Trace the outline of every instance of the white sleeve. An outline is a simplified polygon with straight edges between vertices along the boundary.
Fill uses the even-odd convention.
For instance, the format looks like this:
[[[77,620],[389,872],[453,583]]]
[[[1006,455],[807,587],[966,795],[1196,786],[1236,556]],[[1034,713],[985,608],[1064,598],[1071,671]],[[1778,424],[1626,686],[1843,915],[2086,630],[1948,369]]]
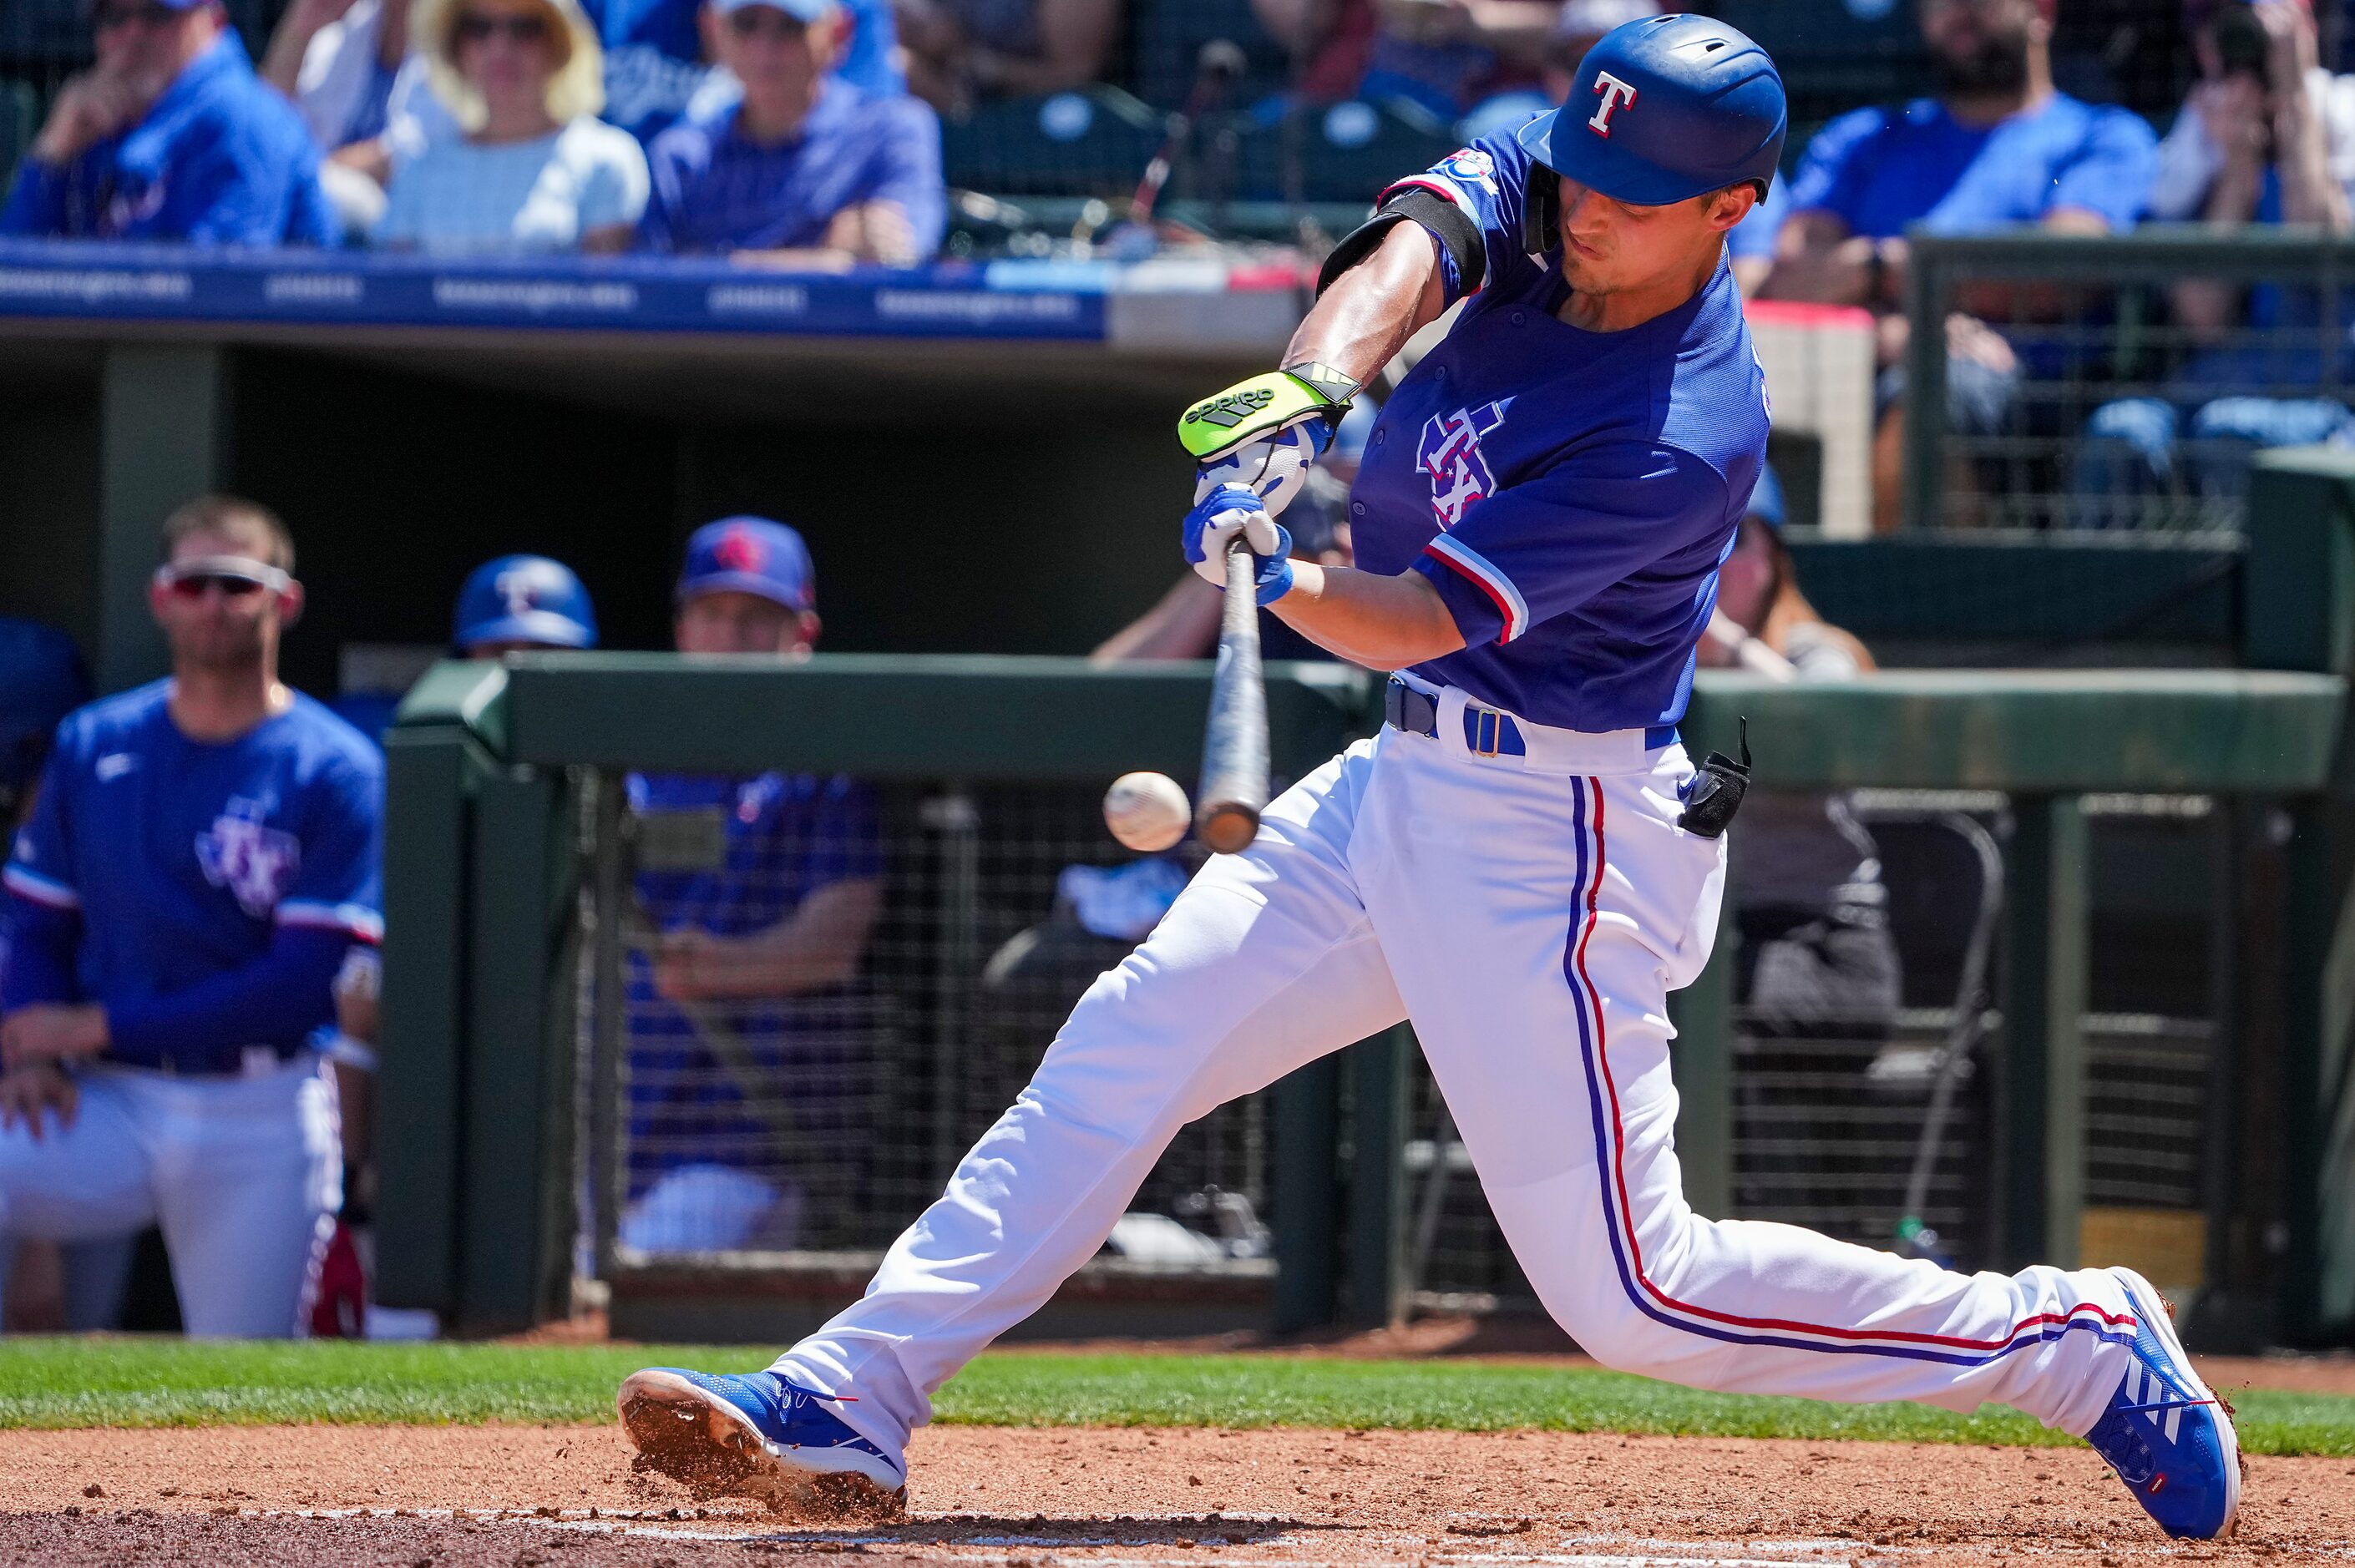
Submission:
[[[2148,198],[2147,211],[2150,220],[2160,222],[2192,222],[2200,216],[2209,190],[2224,165],[2222,153],[2211,139],[2199,115],[2187,101],[2179,111],[2172,127],[2158,145],[2156,170]]]

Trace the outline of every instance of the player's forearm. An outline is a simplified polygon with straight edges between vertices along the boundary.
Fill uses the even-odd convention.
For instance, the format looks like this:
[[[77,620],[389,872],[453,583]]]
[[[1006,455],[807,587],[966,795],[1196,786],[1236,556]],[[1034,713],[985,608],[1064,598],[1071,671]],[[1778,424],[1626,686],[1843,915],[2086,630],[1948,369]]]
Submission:
[[[693,1000],[748,1000],[799,994],[848,982],[855,976],[880,907],[880,884],[871,878],[829,884],[811,894],[787,919],[744,938],[699,944],[683,952],[677,960],[665,992]]]
[[[1295,562],[1295,587],[1271,608],[1288,625],[1328,651],[1372,669],[1386,670],[1412,665],[1461,650],[1465,642],[1444,600],[1427,578],[1412,570],[1391,577],[1352,568]]]
[[[137,1065],[158,1062],[167,1054],[184,1067],[203,1064],[223,1070],[235,1066],[234,1053],[250,1044],[294,1044],[332,1016],[332,983],[351,939],[341,932],[283,927],[260,958],[178,991],[158,996],[108,1001],[109,1057]]]
[[[1295,331],[1282,363],[1288,367],[1315,362],[1338,370],[1361,386],[1371,379],[1417,331],[1444,313],[1446,302],[1436,240],[1418,222],[1403,221],[1395,223],[1374,251],[1331,283]]]

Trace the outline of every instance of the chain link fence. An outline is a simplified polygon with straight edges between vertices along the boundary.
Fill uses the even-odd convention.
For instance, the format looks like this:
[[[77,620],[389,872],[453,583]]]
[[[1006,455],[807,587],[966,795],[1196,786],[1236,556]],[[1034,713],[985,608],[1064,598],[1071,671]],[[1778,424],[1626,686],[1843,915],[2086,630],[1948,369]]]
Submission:
[[[1996,1172],[2000,1149],[2002,847],[2010,832],[2005,798],[1979,792],[1866,790],[1840,797],[1748,803],[1736,828],[1734,912],[1722,940],[1735,949],[1733,1218],[1780,1221],[1883,1249],[1917,1234],[1916,1247],[1971,1268],[2000,1264]],[[2171,1289],[2205,1283],[2219,1027],[2213,948],[2221,908],[2204,896],[2221,845],[2214,802],[2200,797],[2097,796],[2087,799],[2095,867],[2089,1006],[2082,1021],[2085,1053],[2083,1262],[2132,1264]],[[1422,1312],[1540,1311],[1482,1199],[1476,1176],[1429,1073],[1417,1063],[1408,1154],[1409,1300]],[[1791,877],[1809,814],[1830,824],[1857,876],[1808,911],[1780,904],[1769,879]],[[1934,1101],[1942,1130],[1925,1150]]]
[[[2311,232],[2264,228],[2226,230],[2157,228],[2099,239],[2036,236],[1919,238],[1913,248],[1905,367],[1907,518],[1912,526],[2229,534],[2242,527],[2249,468],[2256,452],[2274,447],[2355,441],[2349,396],[2355,380],[2355,301],[2348,291],[2355,249]],[[1909,388],[1942,386],[1945,398],[1913,397]]]
[[[1107,837],[1093,788],[1060,785],[868,784],[775,774],[721,779],[604,772],[584,779],[586,871],[580,906],[582,1265],[608,1281],[652,1266],[771,1275],[866,1269],[939,1191],[960,1157],[1020,1090],[1083,989],[1126,953],[1185,875],[1176,862],[1140,861]],[[1128,1266],[1164,1274],[1253,1276],[1266,1272],[1270,1118],[1257,1096],[1184,1128],[1151,1174],[1107,1249]]]

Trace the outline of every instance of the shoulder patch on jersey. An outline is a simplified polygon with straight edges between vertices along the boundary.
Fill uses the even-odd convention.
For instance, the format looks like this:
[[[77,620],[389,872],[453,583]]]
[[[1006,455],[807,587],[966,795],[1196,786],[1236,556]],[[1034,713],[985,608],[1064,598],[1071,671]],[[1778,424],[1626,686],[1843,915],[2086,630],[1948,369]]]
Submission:
[[[1495,174],[1494,161],[1489,154],[1476,148],[1467,147],[1457,150],[1439,166],[1452,177],[1478,185],[1493,196],[1500,195]]]
[[[262,802],[241,797],[232,799],[208,829],[196,837],[195,848],[199,865],[209,884],[229,890],[245,914],[257,918],[269,917],[293,883],[301,864],[301,842],[293,834],[265,825],[266,806]]]

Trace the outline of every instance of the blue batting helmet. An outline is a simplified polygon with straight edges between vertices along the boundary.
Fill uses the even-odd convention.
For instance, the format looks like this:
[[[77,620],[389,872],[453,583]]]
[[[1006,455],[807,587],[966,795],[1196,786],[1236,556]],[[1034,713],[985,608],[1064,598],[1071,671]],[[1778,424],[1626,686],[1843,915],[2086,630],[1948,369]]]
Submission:
[[[453,641],[462,652],[492,642],[518,642],[568,649],[595,648],[599,638],[592,606],[585,587],[570,568],[553,559],[531,555],[510,555],[485,563],[469,575],[459,594]]]
[[[1564,107],[1532,120],[1517,133],[1520,143],[1539,164],[1607,196],[1637,206],[1664,206],[1747,181],[1764,196],[1775,175],[1788,127],[1783,82],[1764,49],[1732,26],[1700,15],[1668,15],[1626,22],[1608,33],[1582,58]]]

